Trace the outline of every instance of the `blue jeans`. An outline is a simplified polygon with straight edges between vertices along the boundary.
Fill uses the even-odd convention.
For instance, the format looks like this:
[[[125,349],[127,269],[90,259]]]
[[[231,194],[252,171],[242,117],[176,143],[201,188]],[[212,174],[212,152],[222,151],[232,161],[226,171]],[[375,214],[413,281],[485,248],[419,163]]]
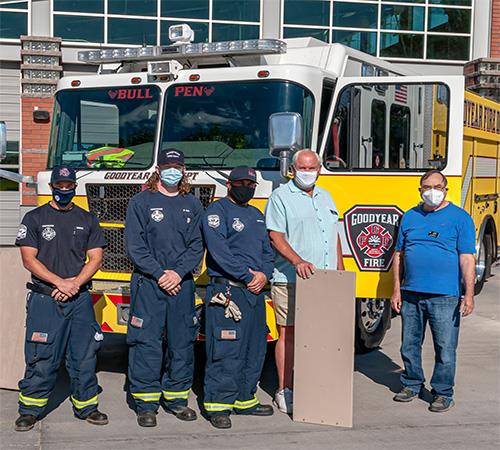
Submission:
[[[456,365],[456,352],[458,341],[460,318],[460,298],[452,296],[439,296],[402,290],[402,301],[403,299],[401,312],[402,322],[402,338],[401,353],[404,365],[404,371],[401,375],[401,384],[417,393],[422,389],[425,380],[421,360],[422,347],[427,322],[429,322],[435,353],[435,364],[431,384],[433,394],[452,399]]]

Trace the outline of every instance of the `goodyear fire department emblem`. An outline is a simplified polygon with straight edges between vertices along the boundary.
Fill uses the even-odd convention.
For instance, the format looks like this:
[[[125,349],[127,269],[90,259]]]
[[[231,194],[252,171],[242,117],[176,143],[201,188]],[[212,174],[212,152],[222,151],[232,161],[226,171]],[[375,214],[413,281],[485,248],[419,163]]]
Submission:
[[[159,222],[163,220],[164,219],[164,215],[160,207],[155,209],[152,209],[151,216],[151,217],[155,222]]]
[[[220,220],[219,216],[214,214],[215,215],[208,215],[207,219],[208,223],[209,226],[213,228],[218,228],[220,225]]]
[[[50,241],[56,236],[56,232],[52,225],[48,225],[44,227],[42,231],[42,236],[45,240]]]
[[[344,219],[346,235],[354,258],[360,271],[388,271],[392,262],[399,224],[403,213],[397,206],[358,206],[353,207],[345,214]]]
[[[245,225],[241,222],[239,218],[234,218],[233,222],[232,227],[235,231],[240,232],[244,229]]]

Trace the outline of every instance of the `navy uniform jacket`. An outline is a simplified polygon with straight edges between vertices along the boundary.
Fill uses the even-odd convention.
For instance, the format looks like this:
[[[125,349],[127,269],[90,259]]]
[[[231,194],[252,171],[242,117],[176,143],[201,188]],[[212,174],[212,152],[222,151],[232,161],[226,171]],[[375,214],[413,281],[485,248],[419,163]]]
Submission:
[[[135,195],[130,201],[127,209],[125,233],[125,245],[128,256],[136,267],[136,271],[158,280],[163,274],[165,270],[173,270],[182,278],[191,273],[198,265],[203,255],[203,244],[200,224],[203,208],[199,200],[191,194],[169,197],[159,192],[145,190]]]
[[[249,270],[264,272],[269,281],[272,275],[274,263],[272,250],[266,228],[264,216],[258,209],[252,206],[242,206],[234,203],[226,197],[210,204],[205,213],[203,223],[203,232],[207,249],[207,267],[209,276],[221,276],[236,281],[247,283],[251,281],[253,277]]]

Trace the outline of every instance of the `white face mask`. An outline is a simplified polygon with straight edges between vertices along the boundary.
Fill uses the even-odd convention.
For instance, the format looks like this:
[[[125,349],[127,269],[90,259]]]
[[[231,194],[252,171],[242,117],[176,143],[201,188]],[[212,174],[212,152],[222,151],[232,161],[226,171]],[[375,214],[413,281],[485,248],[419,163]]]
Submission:
[[[300,188],[307,189],[311,188],[315,183],[318,177],[318,172],[316,171],[296,171],[294,180]]]
[[[426,204],[431,207],[436,207],[440,205],[443,201],[446,194],[442,191],[437,189],[430,189],[426,191],[424,191],[421,195],[421,197],[425,204]]]

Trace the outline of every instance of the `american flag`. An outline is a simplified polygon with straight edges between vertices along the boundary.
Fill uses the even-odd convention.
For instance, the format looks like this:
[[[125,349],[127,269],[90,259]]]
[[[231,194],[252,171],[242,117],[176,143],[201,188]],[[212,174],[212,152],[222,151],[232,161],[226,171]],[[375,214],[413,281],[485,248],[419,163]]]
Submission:
[[[396,84],[394,97],[395,101],[406,104],[407,102],[408,87],[405,85],[400,84]]]
[[[47,333],[39,332],[33,332],[32,334],[31,341],[38,342],[47,343],[48,339],[48,335]]]
[[[226,339],[230,340],[234,340],[237,338],[236,331],[237,330],[221,330],[221,339],[226,340]]]

